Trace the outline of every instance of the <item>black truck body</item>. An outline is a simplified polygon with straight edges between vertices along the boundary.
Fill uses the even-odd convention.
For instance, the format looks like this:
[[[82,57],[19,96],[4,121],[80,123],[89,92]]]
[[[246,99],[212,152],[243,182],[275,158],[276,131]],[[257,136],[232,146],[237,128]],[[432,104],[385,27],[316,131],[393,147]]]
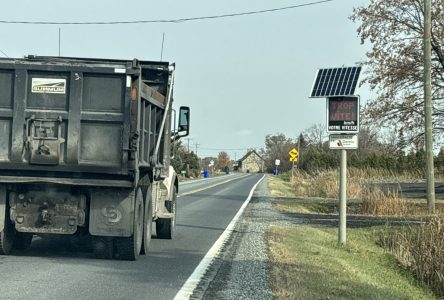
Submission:
[[[94,248],[97,255],[105,258],[118,257],[131,260],[147,250],[151,235],[151,222],[156,221],[157,236],[170,239],[174,233],[175,213],[175,197],[178,187],[177,177],[170,164],[171,142],[189,133],[189,108],[181,107],[178,131],[172,130],[174,66],[166,62],[156,62],[133,60],[118,60],[29,56],[23,59],[0,59],[0,254],[8,254],[15,248],[29,247],[33,234],[87,234],[94,237]]]

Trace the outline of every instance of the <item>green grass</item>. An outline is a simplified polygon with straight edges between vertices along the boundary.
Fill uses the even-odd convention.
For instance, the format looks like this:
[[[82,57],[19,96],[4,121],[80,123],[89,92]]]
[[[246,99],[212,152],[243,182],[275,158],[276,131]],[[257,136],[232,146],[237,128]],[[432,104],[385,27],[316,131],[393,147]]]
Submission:
[[[313,198],[279,198],[272,201],[272,206],[275,210],[286,213],[314,214],[338,214],[339,206],[338,200],[333,199]],[[361,202],[356,200],[348,200],[347,203],[347,214],[355,214],[360,212],[361,206]]]
[[[269,189],[273,196],[278,196],[276,197],[284,196],[288,196],[292,197],[296,196],[296,195],[293,188],[288,180],[284,180],[289,176],[284,174],[285,175],[273,176],[269,176],[268,185],[269,183]]]
[[[272,202],[273,208],[279,211],[284,212],[310,214],[331,214],[337,212],[337,201],[326,200],[322,199],[314,199],[292,198],[285,198],[283,199],[276,200]]]
[[[272,285],[278,299],[436,299],[430,291],[420,286],[410,273],[401,268],[394,257],[375,244],[378,234],[387,228],[370,228],[348,229],[347,246],[337,246],[337,228],[319,228],[307,226],[294,226],[290,227],[274,226],[269,229],[267,237],[272,268]]]

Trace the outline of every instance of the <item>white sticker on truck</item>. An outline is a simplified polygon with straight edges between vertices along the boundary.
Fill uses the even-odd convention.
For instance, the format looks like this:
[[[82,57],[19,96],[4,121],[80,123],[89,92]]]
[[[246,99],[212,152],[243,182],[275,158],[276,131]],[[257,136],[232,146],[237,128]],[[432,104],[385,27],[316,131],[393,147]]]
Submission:
[[[54,78],[32,78],[31,91],[33,93],[38,93],[59,94],[65,94],[66,92],[66,79]]]
[[[119,73],[122,74],[126,73],[126,69],[122,68],[115,68],[114,71],[115,73]]]

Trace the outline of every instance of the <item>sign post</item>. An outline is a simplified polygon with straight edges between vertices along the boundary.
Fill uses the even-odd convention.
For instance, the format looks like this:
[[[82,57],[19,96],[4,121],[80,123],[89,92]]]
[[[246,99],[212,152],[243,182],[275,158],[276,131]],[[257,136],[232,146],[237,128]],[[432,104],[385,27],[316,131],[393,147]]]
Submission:
[[[329,135],[329,143],[330,149],[340,149],[341,151],[340,169],[339,174],[340,179],[339,194],[339,221],[338,242],[344,245],[346,242],[346,228],[347,176],[347,149],[357,149],[358,147],[359,117],[360,98],[356,96],[344,96],[338,97],[327,97],[327,132],[332,133],[338,133]]]
[[[361,67],[348,67],[319,69],[312,88],[311,98],[327,98],[327,132],[336,134],[330,135],[329,139],[330,149],[341,149],[341,158],[339,175],[340,179],[339,194],[339,224],[338,241],[341,245],[346,243],[346,184],[347,162],[347,149],[358,149],[359,117],[360,100],[359,96],[355,96],[355,91],[361,71]]]
[[[347,150],[343,149],[341,151],[340,174],[340,182],[339,217],[339,225],[338,240],[340,244],[344,245],[346,242],[346,192],[347,180],[346,176],[347,166]]]
[[[211,160],[208,166],[209,166],[210,170],[210,174],[213,175],[213,172],[214,160]]]
[[[293,148],[289,153],[290,157],[290,161],[292,162],[292,172],[291,183],[293,183],[294,175],[294,165],[298,160],[299,153],[297,149]]]
[[[278,166],[280,165],[280,161],[281,160],[277,159],[275,161],[275,174],[277,177],[278,173]]]

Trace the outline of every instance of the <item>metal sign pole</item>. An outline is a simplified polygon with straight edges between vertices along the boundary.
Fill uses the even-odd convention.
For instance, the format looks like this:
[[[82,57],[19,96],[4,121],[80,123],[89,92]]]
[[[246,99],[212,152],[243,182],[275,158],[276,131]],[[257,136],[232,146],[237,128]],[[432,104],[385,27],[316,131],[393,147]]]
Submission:
[[[301,133],[298,138],[298,149],[297,147],[298,155],[297,166],[299,169],[299,161],[301,156],[300,153],[300,149],[301,137]]]
[[[275,161],[275,174],[277,177],[278,173],[278,166],[280,165],[280,161],[281,160],[277,159]]]
[[[347,177],[346,179],[347,167],[347,154],[346,150],[341,150],[340,174],[340,180],[339,203],[339,232],[338,236],[340,244],[345,245],[346,243],[346,183]]]

